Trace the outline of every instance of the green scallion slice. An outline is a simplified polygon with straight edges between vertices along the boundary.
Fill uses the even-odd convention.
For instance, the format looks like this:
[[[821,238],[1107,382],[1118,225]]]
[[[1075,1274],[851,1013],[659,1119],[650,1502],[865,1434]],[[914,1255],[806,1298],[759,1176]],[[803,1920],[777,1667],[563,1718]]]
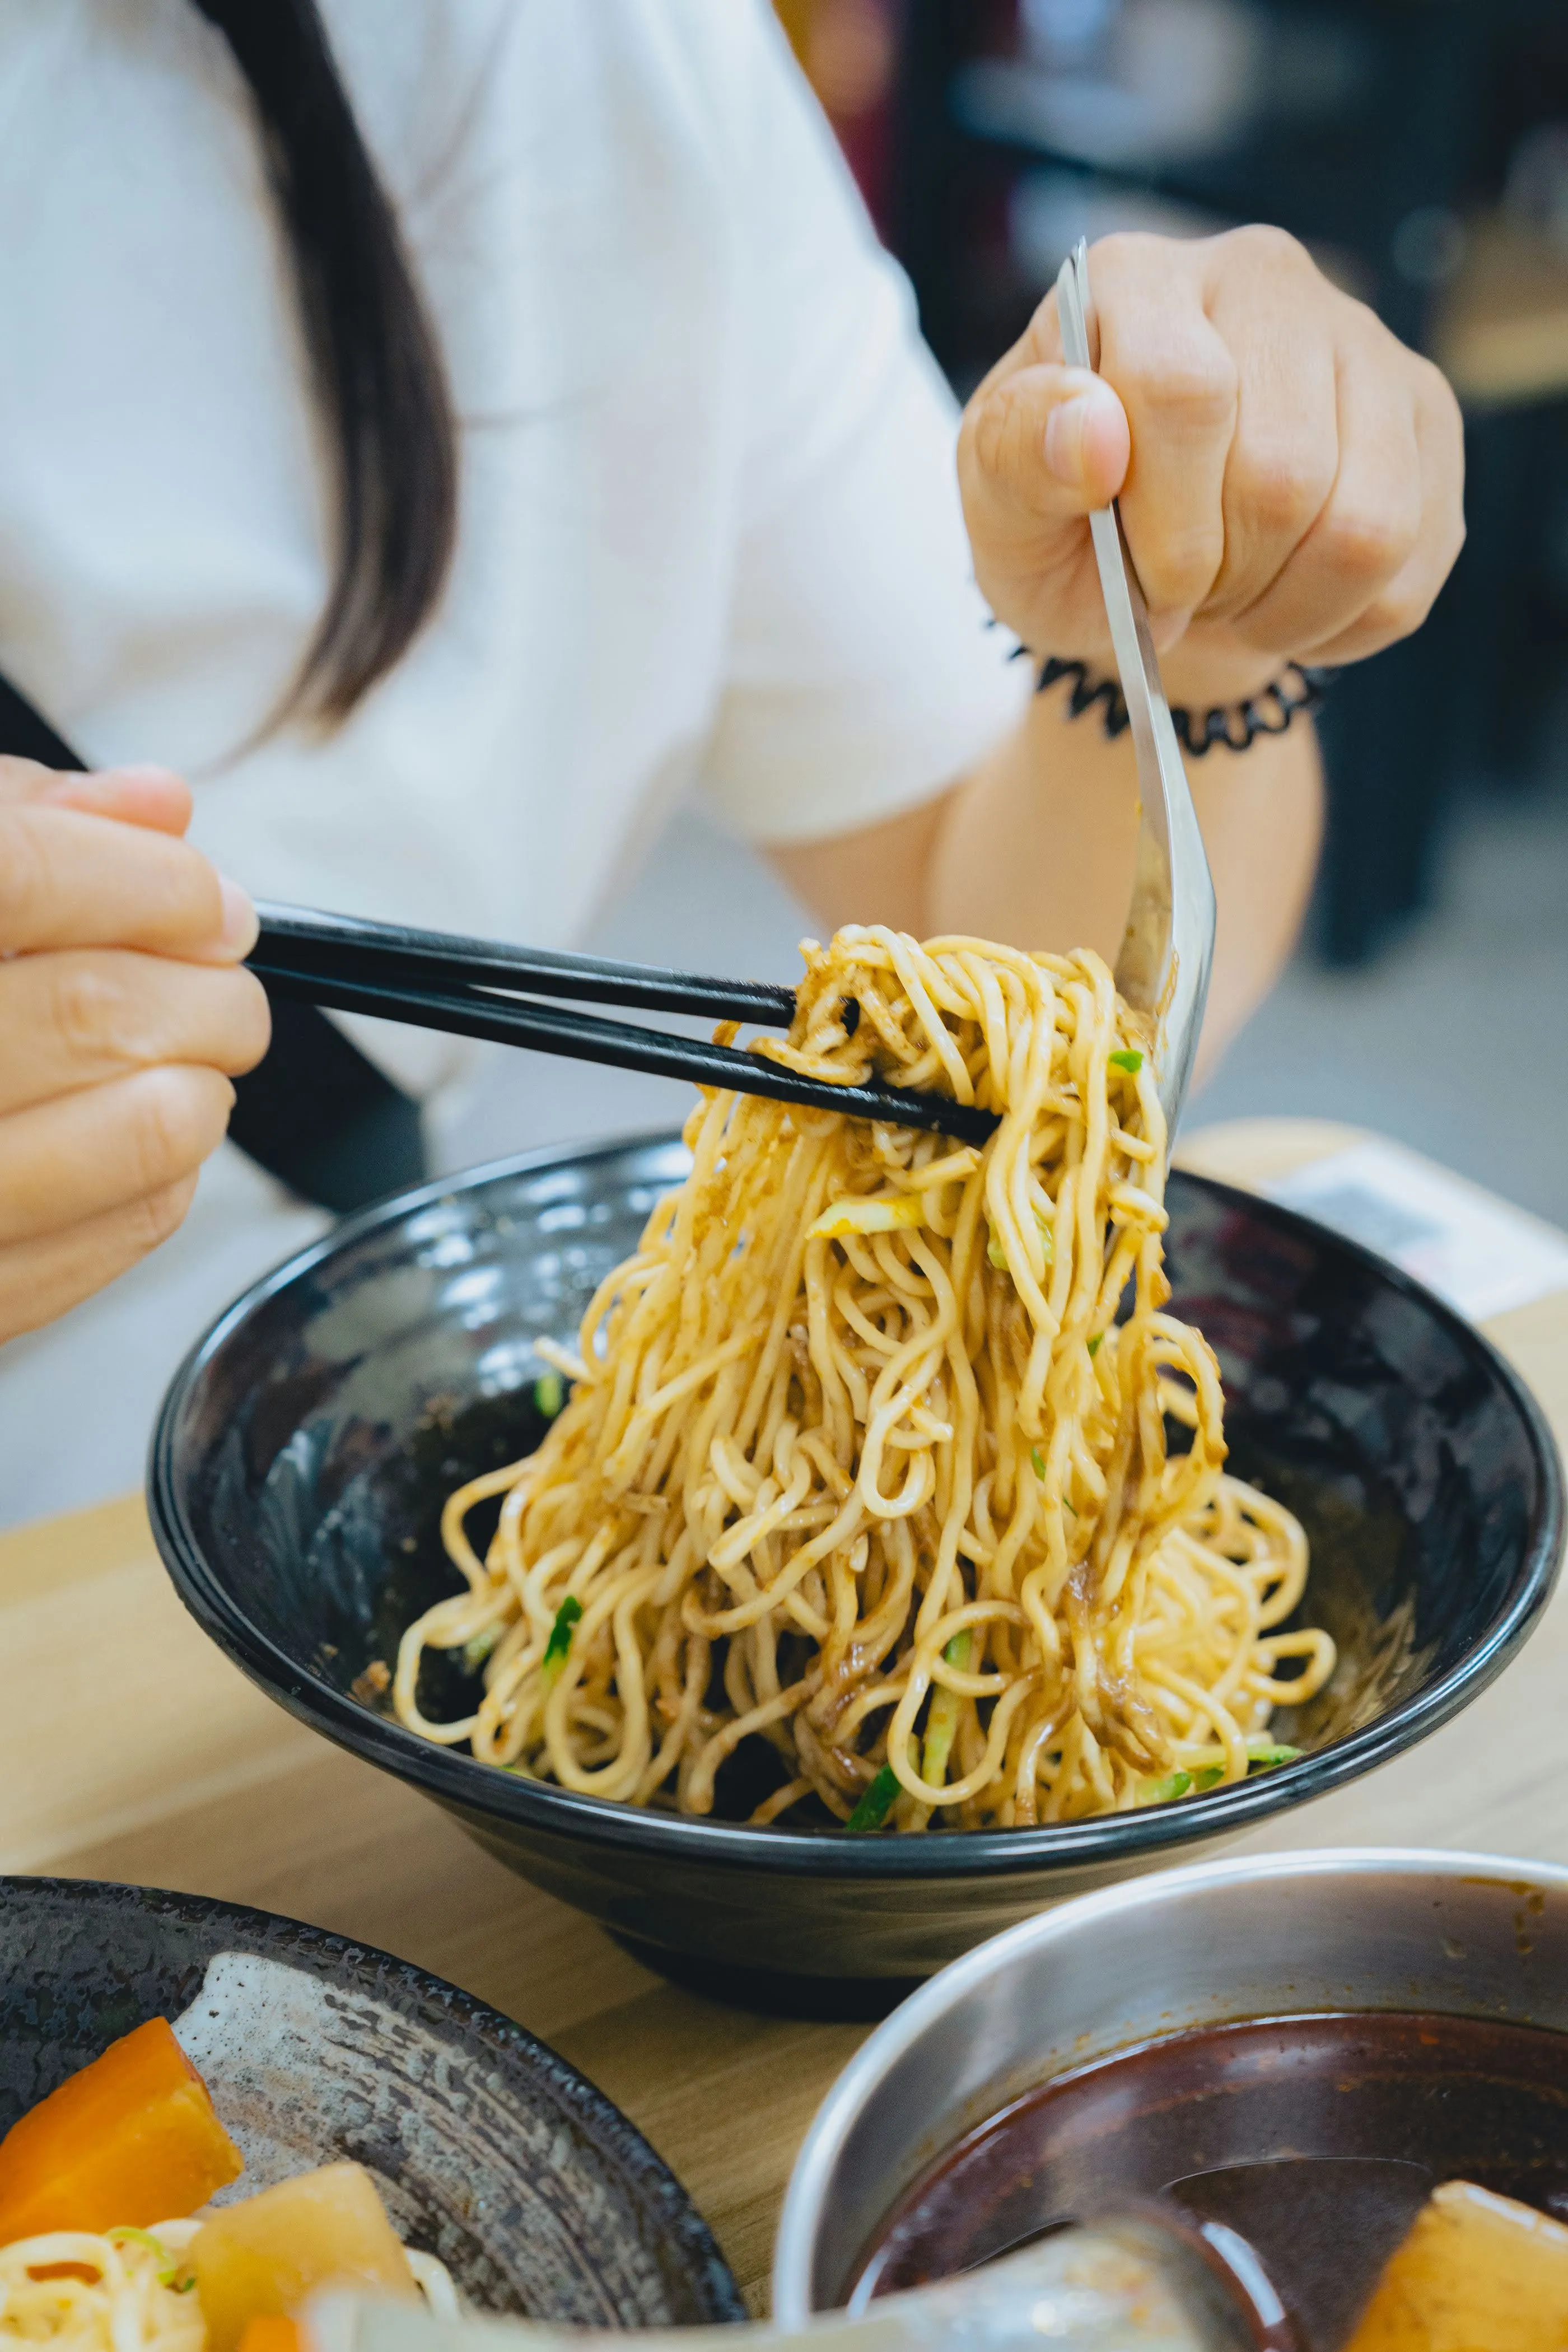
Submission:
[[[470,1673],[478,1670],[496,1647],[501,1636],[502,1628],[499,1622],[483,1628],[462,1645],[461,1654],[464,1667]]]
[[[118,2225],[107,2233],[115,2244],[132,2243],[142,2246],[153,2256],[159,2265],[157,2276],[160,2284],[179,2293],[188,2292],[195,2284],[194,2277],[180,2284],[176,2284],[182,2265],[165,2244],[150,2231],[133,2225]]]
[[[552,1681],[559,1673],[568,1655],[574,1629],[583,1615],[583,1605],[575,1596],[570,1594],[560,1603],[546,1646],[541,1668],[547,1681]]]
[[[558,1371],[551,1370],[537,1378],[533,1383],[532,1397],[535,1408],[545,1420],[553,1420],[563,1409],[565,1395],[563,1380]]]
[[[1136,1049],[1116,1049],[1108,1055],[1109,1063],[1130,1075],[1136,1075],[1142,1067],[1143,1055]]]
[[[1256,1748],[1249,1743],[1247,1747],[1248,1770],[1266,1769],[1298,1760],[1304,1752],[1298,1748],[1283,1744],[1271,1744]]]
[[[891,1809],[899,1791],[898,1777],[890,1765],[884,1765],[863,1793],[847,1819],[846,1829],[852,1832],[870,1832],[880,1827]]]
[[[947,1765],[963,1702],[960,1694],[940,1685],[933,1691],[925,1731],[921,1770],[921,1778],[935,1788],[945,1783]],[[968,1669],[972,1648],[971,1631],[964,1627],[946,1643],[943,1654],[946,1663],[963,1672]]]

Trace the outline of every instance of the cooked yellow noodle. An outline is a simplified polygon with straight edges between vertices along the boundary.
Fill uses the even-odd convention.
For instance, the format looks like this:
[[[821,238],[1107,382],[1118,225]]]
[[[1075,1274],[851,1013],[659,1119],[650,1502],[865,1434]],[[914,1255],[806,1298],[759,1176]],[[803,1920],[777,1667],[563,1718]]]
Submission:
[[[814,1790],[842,1821],[885,1765],[897,1776],[896,1826],[1000,1827],[1073,1819],[1150,1801],[1186,1769],[1238,1780],[1276,1704],[1310,1697],[1333,1669],[1326,1634],[1277,1631],[1302,1595],[1308,1556],[1300,1527],[1279,1505],[1226,1475],[1219,1370],[1201,1336],[1164,1311],[1163,1125],[1142,1028],[1094,955],[1030,956],[961,937],[920,943],[879,927],[809,949],[793,1030],[756,1049],[816,1076],[939,1089],[1003,1114],[985,1149],[721,1092],[706,1095],[688,1124],[692,1174],[651,1216],[637,1253],[605,1280],[584,1318],[574,1393],[534,1455],[471,1482],[449,1499],[443,1535],[467,1589],[430,1609],[403,1636],[394,1689],[400,1719],[426,1737],[578,1792],[707,1813],[723,1759],[753,1736],[777,1749],[785,1784],[752,1818],[772,1821]],[[422,1654],[472,1643],[487,1652],[481,1703],[459,1721],[427,1722],[416,1697]],[[501,1520],[482,1561],[463,1531],[475,1504],[502,1495]],[[1190,1452],[1167,1452],[1166,1412],[1192,1427]],[[927,1739],[937,1691],[943,1738]],[[1133,1311],[1112,1321],[1130,1279]]]
[[[181,2273],[180,2257],[202,2226],[197,2218],[161,2221],[151,2231],[122,2229],[103,2232],[50,2232],[0,2246],[0,2342],[48,2346],[51,2352],[205,2352],[206,2330],[199,2298]],[[405,2249],[416,2283],[429,2307],[438,2316],[457,2318],[461,2312],[450,2274],[436,2256]],[[35,2276],[67,2264],[93,2275]]]
[[[52,2232],[0,2247],[0,2340],[51,2346],[55,2352],[202,2352],[206,2332],[196,2295],[177,2291],[172,2283],[174,2259],[198,2226],[188,2221],[161,2224],[158,2231]],[[89,2271],[93,2276],[34,2277],[34,2272],[66,2263]]]

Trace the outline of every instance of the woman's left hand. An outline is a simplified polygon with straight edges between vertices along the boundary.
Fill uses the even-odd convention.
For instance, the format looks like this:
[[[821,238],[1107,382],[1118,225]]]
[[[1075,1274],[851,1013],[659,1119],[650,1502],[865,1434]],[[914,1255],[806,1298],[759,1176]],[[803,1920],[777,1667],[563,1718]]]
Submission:
[[[1331,665],[1359,660],[1410,633],[1423,621],[1462,543],[1463,438],[1457,401],[1436,367],[1402,345],[1366,307],[1331,285],[1296,240],[1278,229],[1251,226],[1194,243],[1136,235],[1110,236],[1091,248],[1090,280],[1100,334],[1099,375],[1064,366],[1054,290],[967,405],[959,448],[960,478],[977,580],[994,612],[1034,653],[1108,661],[1104,609],[1086,517],[1116,496],[1173,697],[1221,700],[1256,689],[1289,657]]]

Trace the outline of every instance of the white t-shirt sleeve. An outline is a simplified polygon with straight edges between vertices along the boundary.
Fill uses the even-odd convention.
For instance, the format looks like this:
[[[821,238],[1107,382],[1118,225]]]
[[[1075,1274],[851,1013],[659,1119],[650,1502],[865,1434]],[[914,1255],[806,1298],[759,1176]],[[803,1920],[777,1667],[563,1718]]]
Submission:
[[[956,404],[920,335],[908,280],[879,245],[826,125],[763,0],[745,0],[749,79],[743,149],[736,142],[747,368],[742,514],[724,691],[703,764],[702,793],[724,822],[761,843],[800,842],[857,829],[934,796],[973,764],[1017,720],[1031,689],[1026,663],[1007,660],[1013,640],[993,627],[974,583],[955,478]]]

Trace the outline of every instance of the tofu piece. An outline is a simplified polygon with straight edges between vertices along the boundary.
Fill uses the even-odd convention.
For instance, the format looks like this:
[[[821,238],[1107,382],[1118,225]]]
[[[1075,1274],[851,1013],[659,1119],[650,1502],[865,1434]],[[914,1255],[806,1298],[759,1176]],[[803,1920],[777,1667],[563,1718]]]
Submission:
[[[342,2163],[299,2176],[216,2212],[193,2239],[185,2255],[208,2330],[209,2352],[236,2352],[251,2319],[293,2314],[314,2291],[331,2283],[360,2285],[406,2300],[417,2295],[408,2261],[368,2174],[358,2164]]]
[[[1460,2180],[1438,2187],[1386,2267],[1346,2352],[1568,2352],[1568,2229],[1522,2204]]]

